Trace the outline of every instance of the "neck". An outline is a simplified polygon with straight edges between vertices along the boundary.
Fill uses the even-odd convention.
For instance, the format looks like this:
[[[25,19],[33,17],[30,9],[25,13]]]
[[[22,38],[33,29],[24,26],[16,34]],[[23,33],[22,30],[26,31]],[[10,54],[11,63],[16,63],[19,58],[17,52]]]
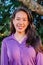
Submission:
[[[14,35],[16,39],[17,40],[21,43],[26,36],[26,34],[24,33],[20,33],[16,32]]]
[[[22,32],[16,32],[15,35],[16,36],[21,38],[25,36],[25,32],[20,33]]]

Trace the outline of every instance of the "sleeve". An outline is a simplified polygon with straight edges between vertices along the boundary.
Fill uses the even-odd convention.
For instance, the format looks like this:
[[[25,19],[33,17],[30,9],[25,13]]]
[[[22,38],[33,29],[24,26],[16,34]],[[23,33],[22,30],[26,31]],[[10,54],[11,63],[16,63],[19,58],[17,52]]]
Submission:
[[[8,65],[8,58],[7,53],[7,49],[6,45],[5,40],[2,41],[1,50],[1,65]]]
[[[39,52],[36,57],[36,65],[43,65],[43,53]]]

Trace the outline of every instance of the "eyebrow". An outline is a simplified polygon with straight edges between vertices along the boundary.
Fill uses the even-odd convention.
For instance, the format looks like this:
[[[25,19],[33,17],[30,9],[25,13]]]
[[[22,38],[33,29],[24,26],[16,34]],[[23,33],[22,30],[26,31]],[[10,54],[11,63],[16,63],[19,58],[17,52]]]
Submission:
[[[26,19],[26,17],[22,17],[25,19]],[[21,17],[16,17],[19,18]]]

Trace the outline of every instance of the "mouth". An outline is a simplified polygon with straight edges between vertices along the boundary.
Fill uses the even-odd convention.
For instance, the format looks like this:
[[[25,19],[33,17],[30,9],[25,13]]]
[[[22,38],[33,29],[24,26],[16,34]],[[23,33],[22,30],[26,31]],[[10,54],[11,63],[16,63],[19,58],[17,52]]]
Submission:
[[[18,26],[19,29],[22,29],[24,27],[22,26]]]
[[[16,26],[20,29],[24,28],[24,25],[18,25]]]

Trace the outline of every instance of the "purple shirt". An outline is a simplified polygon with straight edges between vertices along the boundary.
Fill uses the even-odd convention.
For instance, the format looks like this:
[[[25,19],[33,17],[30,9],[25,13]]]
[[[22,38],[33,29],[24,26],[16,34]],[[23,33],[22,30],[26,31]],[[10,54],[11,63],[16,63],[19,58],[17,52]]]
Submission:
[[[39,52],[38,53],[36,59],[36,65],[43,65],[43,53]]]
[[[35,65],[35,61],[35,59],[37,63],[36,64],[39,65],[43,65],[43,64],[39,64],[40,62],[40,58],[39,60],[38,62],[38,57],[39,57],[42,55],[39,54],[36,59],[36,53],[33,47],[32,46],[26,47],[26,38],[24,38],[22,42],[21,43],[21,44],[17,41],[13,34],[11,36],[7,37],[2,41],[1,54],[1,65]],[[42,63],[43,63],[43,62],[42,61]],[[39,56],[39,55],[40,55],[40,56]]]

